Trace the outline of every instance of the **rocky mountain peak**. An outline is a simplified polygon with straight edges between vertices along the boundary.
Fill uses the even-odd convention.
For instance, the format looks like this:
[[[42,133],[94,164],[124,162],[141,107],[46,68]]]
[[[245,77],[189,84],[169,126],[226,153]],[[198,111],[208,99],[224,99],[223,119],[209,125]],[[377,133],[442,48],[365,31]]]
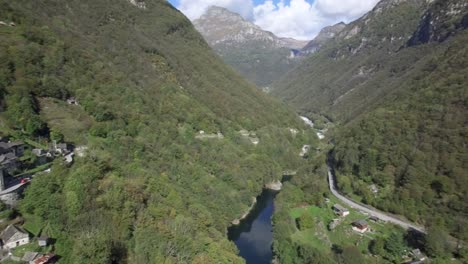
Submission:
[[[279,38],[272,33],[263,29],[239,15],[224,8],[216,6],[210,6],[207,10],[200,18],[192,21],[196,28],[204,37],[211,46],[215,46],[220,44],[227,45],[241,45],[244,43],[254,41],[261,42],[265,45],[272,47],[285,47],[295,49],[299,49],[307,43],[306,41],[300,41],[289,38]]]
[[[308,54],[317,52],[327,41],[333,38],[342,31],[346,26],[345,22],[341,22],[334,25],[323,28],[315,38],[311,41],[302,49],[302,53]]]
[[[240,21],[244,20],[241,15],[238,14],[234,12],[232,12],[225,8],[217,6],[210,6],[202,16],[209,17],[213,17],[211,18],[217,17],[221,17],[236,18]]]

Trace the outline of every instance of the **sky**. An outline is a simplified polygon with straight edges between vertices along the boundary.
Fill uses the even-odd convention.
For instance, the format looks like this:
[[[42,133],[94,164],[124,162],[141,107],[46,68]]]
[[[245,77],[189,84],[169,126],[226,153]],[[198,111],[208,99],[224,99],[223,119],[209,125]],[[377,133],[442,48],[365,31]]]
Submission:
[[[214,5],[224,7],[243,16],[246,19],[253,22],[265,30],[271,31],[276,35],[282,37],[290,37],[303,40],[309,40],[314,38],[323,27],[342,22],[348,23],[360,17],[374,7],[379,0],[167,0],[173,5],[181,11],[189,18],[193,20],[201,16],[209,6]]]

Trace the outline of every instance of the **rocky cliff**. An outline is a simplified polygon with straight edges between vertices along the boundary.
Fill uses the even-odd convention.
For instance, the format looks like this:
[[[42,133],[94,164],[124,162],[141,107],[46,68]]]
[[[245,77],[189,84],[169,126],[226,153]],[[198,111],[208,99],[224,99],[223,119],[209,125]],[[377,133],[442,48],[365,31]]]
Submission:
[[[307,44],[307,41],[296,40],[291,38],[282,38],[262,29],[258,26],[251,22],[246,20],[239,15],[221,7],[212,6],[200,18],[193,21],[196,28],[204,37],[209,44],[223,59],[226,63],[230,65],[246,78],[259,86],[269,86],[273,81],[277,80],[294,66],[297,62],[295,56],[301,48]]]

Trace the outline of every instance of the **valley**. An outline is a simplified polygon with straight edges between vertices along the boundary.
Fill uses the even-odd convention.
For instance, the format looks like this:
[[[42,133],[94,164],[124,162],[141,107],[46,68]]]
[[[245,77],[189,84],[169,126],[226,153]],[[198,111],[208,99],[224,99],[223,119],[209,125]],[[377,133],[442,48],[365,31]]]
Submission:
[[[158,0],[84,0],[12,1],[0,0],[0,195],[0,261],[4,263],[195,264],[215,263],[332,264],[466,263],[468,256],[468,129],[468,0],[381,0],[352,22],[348,2],[339,7],[322,1],[304,1],[299,14],[297,2],[267,2],[235,7],[224,1],[211,1],[219,6],[201,6],[188,10],[191,2]],[[275,34],[302,26],[318,27],[310,41]],[[280,22],[271,33],[257,25],[257,17],[271,14]],[[313,14],[300,24],[293,15]]]

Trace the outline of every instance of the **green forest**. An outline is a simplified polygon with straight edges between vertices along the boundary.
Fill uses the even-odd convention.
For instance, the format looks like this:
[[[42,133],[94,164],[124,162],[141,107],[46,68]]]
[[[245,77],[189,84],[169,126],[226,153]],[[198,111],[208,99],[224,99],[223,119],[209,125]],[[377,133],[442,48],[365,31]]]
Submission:
[[[466,92],[468,56],[465,44],[468,36],[465,32],[445,44],[447,48],[431,55],[424,67],[405,84],[409,88],[393,95],[394,100],[370,113],[336,133],[336,146],[334,155],[339,173],[338,181],[340,189],[347,194],[356,194],[366,203],[386,211],[406,216],[412,221],[421,223],[430,228],[442,229],[447,233],[466,241],[468,235],[466,215],[468,211],[466,200],[467,170],[466,140],[468,136],[466,127],[461,124],[466,124],[468,115],[467,108],[468,96]],[[375,184],[382,190],[377,194],[371,193],[370,184]],[[433,255],[443,255],[442,251],[435,251]]]
[[[352,23],[323,49],[310,57],[275,85],[273,93],[309,116],[325,115],[336,124],[328,134],[334,146],[330,153],[337,175],[338,189],[347,196],[390,213],[405,216],[408,220],[426,227],[427,235],[419,241],[420,246],[436,263],[448,263],[452,257],[466,258],[467,222],[468,209],[467,198],[467,118],[468,94],[466,85],[468,81],[467,16],[466,1],[450,1],[427,2],[423,1],[409,1],[393,5],[388,1],[382,1],[372,12]],[[375,243],[384,243],[376,238]]]
[[[245,263],[234,243],[228,240],[227,228],[245,213],[266,184],[281,180],[284,171],[297,171],[275,198],[272,252],[277,263],[360,263],[401,263],[409,257],[409,250],[419,248],[435,263],[463,263],[468,257],[467,148],[468,84],[468,19],[466,8],[457,13],[456,0],[380,2],[381,12],[374,12],[348,25],[343,32],[315,54],[301,61],[297,68],[275,83],[273,92],[279,99],[272,98],[244,79],[217,56],[187,18],[165,0],[146,0],[140,8],[128,0],[0,1],[0,139],[26,142],[28,158],[32,147],[48,145],[54,140],[82,147],[86,150],[69,165],[57,158],[50,166],[50,172],[33,177],[16,209],[0,205],[0,216],[8,215],[0,225],[2,229],[11,223],[20,224],[33,238],[45,233],[54,239],[53,251],[60,257],[60,263],[201,263]],[[332,207],[339,201],[331,195],[327,181],[327,161],[335,167],[339,191],[355,200],[403,217],[426,228],[427,235],[416,234],[388,223],[372,223],[373,233],[362,235],[351,232],[352,221],[370,217],[355,209],[334,229],[329,226],[337,219]],[[250,70],[252,59],[259,59],[267,66],[292,67],[275,56],[266,61],[259,57],[233,50],[223,59],[245,67],[257,82],[266,84],[277,74],[273,70],[258,73]],[[314,129],[307,127],[296,113],[308,116],[317,124]],[[325,139],[320,142],[316,135],[317,129],[327,130]],[[310,152],[302,158],[299,154],[304,145],[309,145]],[[77,98],[77,105],[66,103],[69,98]],[[249,135],[255,135],[259,142],[254,143]],[[447,17],[447,9],[457,15]],[[44,168],[27,168],[33,172]]]
[[[264,95],[221,62],[184,16],[163,0],[146,1],[146,9],[142,10],[125,1],[75,1],[58,1],[0,1],[0,21],[14,22],[14,26],[0,26],[0,47],[1,135],[18,140],[30,140],[47,143],[61,133],[65,142],[88,147],[85,158],[77,158],[73,166],[67,166],[58,161],[54,162],[50,172],[34,178],[18,208],[26,229],[35,236],[45,230],[56,240],[55,253],[61,257],[61,263],[243,263],[235,247],[226,237],[227,226],[246,211],[252,198],[260,192],[264,184],[281,178],[283,170],[292,169],[300,163],[299,152],[303,144],[315,144],[316,136],[302,132],[294,136],[289,128],[306,129],[301,120],[284,105]],[[261,142],[256,146],[240,135],[241,128],[255,132]],[[199,130],[224,134],[224,139],[195,139]],[[79,100],[79,106],[70,106],[63,101],[72,95]]]

